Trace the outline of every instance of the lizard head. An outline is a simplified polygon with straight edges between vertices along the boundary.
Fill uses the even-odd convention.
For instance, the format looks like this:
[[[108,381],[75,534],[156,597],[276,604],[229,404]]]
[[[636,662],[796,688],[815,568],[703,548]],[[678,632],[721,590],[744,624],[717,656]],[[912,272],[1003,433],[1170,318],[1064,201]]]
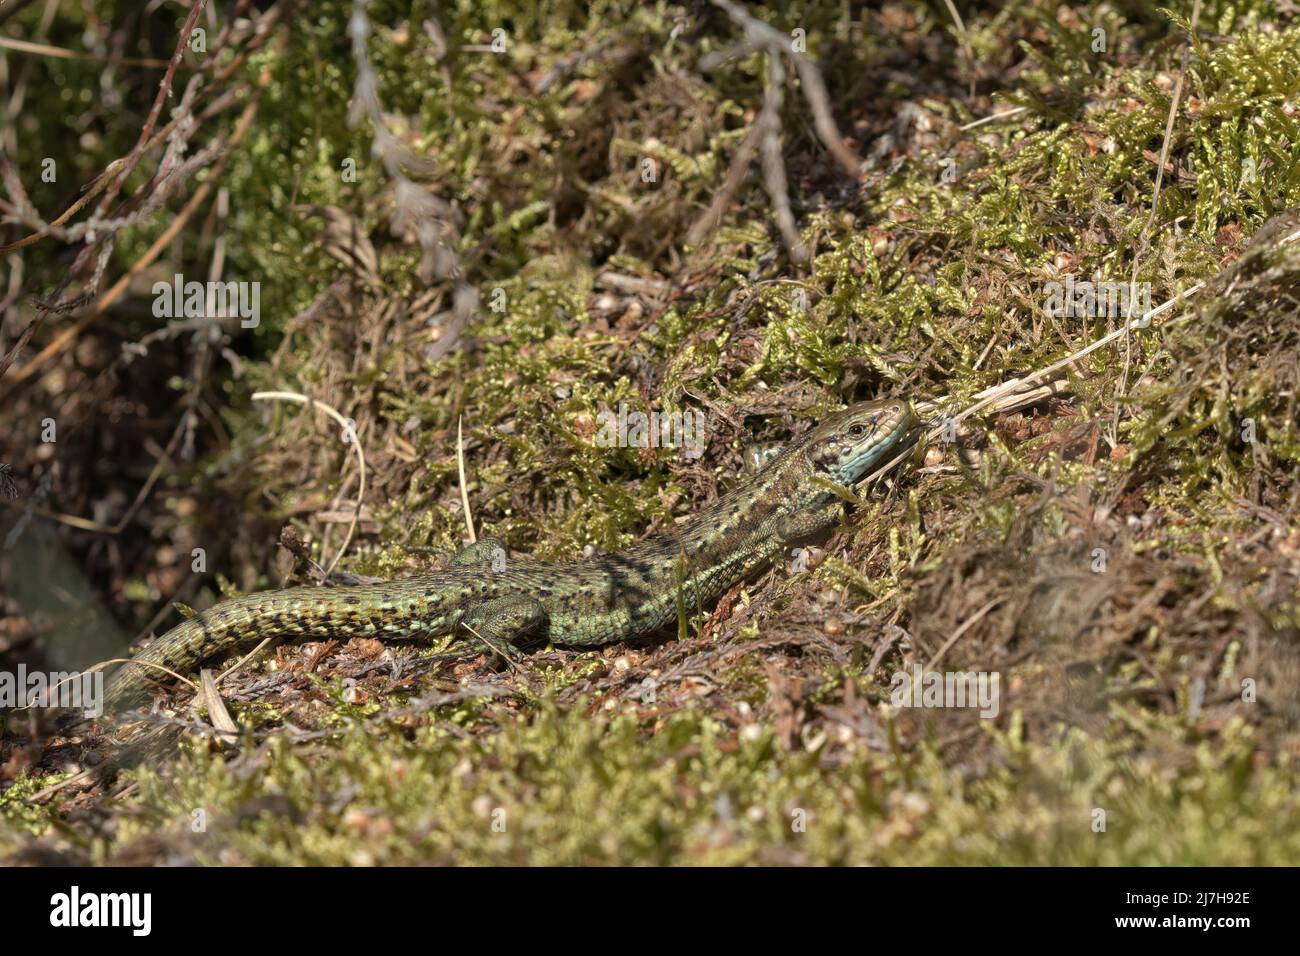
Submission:
[[[815,469],[829,479],[843,485],[851,485],[887,461],[898,452],[901,440],[915,424],[915,414],[910,404],[902,399],[885,399],[854,405],[830,416],[809,432],[804,444],[808,458]]]

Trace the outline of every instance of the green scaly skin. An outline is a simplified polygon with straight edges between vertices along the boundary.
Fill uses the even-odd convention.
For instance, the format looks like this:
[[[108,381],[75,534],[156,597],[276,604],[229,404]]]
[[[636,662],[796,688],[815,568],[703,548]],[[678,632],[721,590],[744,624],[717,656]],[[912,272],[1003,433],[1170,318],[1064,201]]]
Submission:
[[[133,658],[185,674],[216,658],[249,650],[267,638],[275,642],[328,638],[417,639],[470,631],[501,653],[513,652],[515,640],[529,637],[560,645],[597,646],[652,634],[678,618],[680,608],[691,614],[784,552],[792,543],[826,532],[842,520],[842,490],[885,463],[900,448],[916,419],[907,401],[884,400],[855,405],[824,420],[683,527],[617,554],[562,565],[508,558],[496,539],[485,539],[459,553],[447,570],[379,584],[321,588],[298,587],[225,600],[168,631]],[[106,693],[109,711],[137,703],[148,685],[143,676],[161,671],[127,665],[114,674]]]

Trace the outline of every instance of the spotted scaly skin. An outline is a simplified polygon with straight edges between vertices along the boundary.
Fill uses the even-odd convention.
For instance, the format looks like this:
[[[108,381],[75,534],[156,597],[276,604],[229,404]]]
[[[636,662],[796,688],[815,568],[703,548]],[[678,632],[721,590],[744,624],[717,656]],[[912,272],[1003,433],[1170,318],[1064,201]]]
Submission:
[[[509,653],[516,639],[533,638],[558,645],[597,646],[652,634],[678,618],[680,609],[695,612],[783,552],[792,543],[829,530],[842,520],[842,499],[835,487],[846,488],[888,460],[914,425],[915,415],[907,401],[885,400],[859,404],[832,415],[769,460],[767,464],[682,527],[617,554],[562,565],[506,557],[497,540],[485,539],[457,554],[448,570],[377,584],[328,588],[298,587],[228,599],[187,620],[151,643],[134,659],[185,674],[218,657],[249,650],[268,637],[274,642],[330,638],[416,639],[470,631],[498,650]],[[160,670],[126,665],[113,676],[106,695],[110,711],[134,704],[144,695],[146,672],[157,678]]]

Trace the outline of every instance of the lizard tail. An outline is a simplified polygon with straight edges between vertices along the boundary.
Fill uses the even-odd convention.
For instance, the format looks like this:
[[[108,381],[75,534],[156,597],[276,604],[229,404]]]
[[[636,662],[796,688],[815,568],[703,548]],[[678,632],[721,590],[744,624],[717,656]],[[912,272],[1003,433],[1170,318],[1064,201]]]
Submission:
[[[207,611],[184,621],[148,644],[129,661],[118,666],[109,678],[105,692],[105,705],[108,712],[116,712],[139,704],[146,698],[151,678],[166,677],[168,671],[183,675],[193,671],[209,660],[240,649],[247,645],[249,649],[277,628],[268,628],[264,634],[255,615],[230,616]]]
[[[127,663],[120,666],[109,679],[105,694],[105,706],[112,712],[130,708],[144,700],[152,677],[166,676],[163,669],[181,674],[191,673],[209,661],[251,650],[267,638],[277,643],[345,633],[351,636],[417,637],[425,634],[444,633],[447,620],[437,599],[428,596],[428,590],[445,584],[443,578],[427,577],[373,586],[366,585],[324,588],[297,587],[274,592],[262,592],[224,600],[176,626],[146,646]]]
[[[313,588],[291,588],[280,592],[251,594],[226,600],[184,621],[147,645],[128,662],[120,666],[109,679],[105,694],[105,703],[110,712],[136,706],[146,697],[150,678],[166,677],[166,671],[182,674],[191,673],[207,662],[251,649],[264,639],[276,641],[306,638],[327,630],[333,619],[333,604],[344,596],[338,588],[333,594]]]

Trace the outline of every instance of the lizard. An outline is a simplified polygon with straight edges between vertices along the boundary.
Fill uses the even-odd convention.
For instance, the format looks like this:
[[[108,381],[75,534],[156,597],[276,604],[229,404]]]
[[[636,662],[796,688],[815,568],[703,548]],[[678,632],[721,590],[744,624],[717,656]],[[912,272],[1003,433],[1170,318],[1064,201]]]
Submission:
[[[502,657],[520,653],[515,642],[529,637],[560,646],[599,646],[653,634],[685,612],[697,610],[771,562],[795,542],[823,534],[840,524],[849,488],[901,450],[917,421],[912,405],[901,399],[884,399],[853,405],[828,417],[785,446],[774,450],[729,492],[681,526],[621,552],[564,564],[508,558],[500,540],[487,536],[457,553],[445,570],[380,583],[331,587],[295,587],[228,598],[184,621],[150,643],[110,678],[105,697],[110,710],[125,708],[142,698],[148,685],[137,663],[190,672],[208,661],[252,648],[267,639],[278,642],[335,636],[414,640],[469,631]]]

